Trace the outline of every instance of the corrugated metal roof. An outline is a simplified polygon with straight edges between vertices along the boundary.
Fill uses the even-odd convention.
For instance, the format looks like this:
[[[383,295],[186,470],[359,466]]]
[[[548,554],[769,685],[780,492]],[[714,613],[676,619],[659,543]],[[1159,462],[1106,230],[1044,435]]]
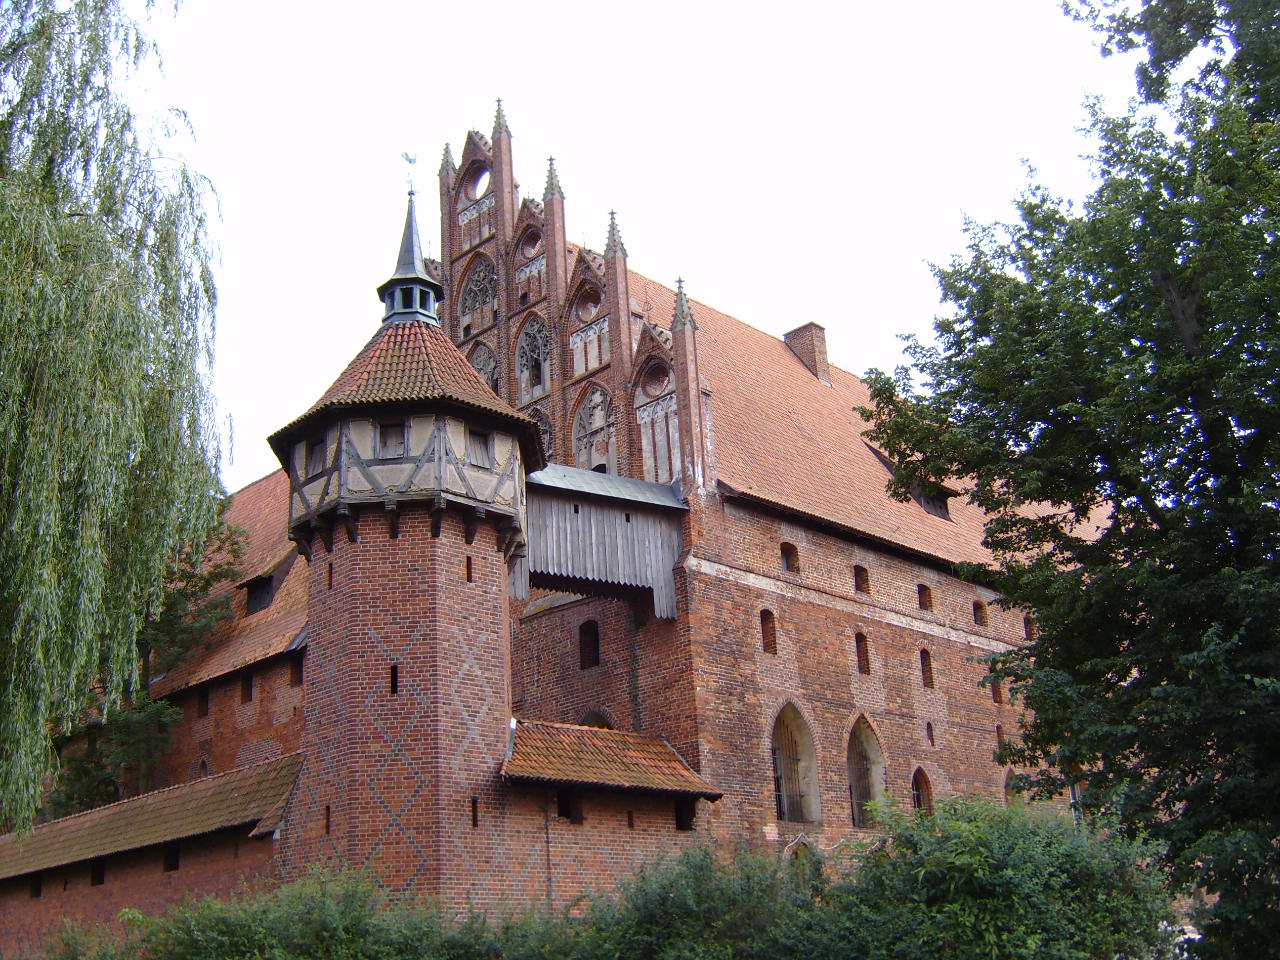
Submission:
[[[0,835],[0,879],[190,837],[229,827],[255,824],[250,836],[259,836],[276,829],[301,767],[302,755],[297,753],[153,792],[37,826],[28,835]]]
[[[671,509],[687,510],[688,506],[678,498],[672,486],[583,469],[552,462],[543,469],[528,475],[527,480],[529,484],[565,491],[627,501]]]
[[[511,750],[502,767],[502,777],[513,781],[570,784],[593,787],[700,796],[714,801],[723,795],[694,772],[662,737],[638,733],[539,721],[517,720]]]

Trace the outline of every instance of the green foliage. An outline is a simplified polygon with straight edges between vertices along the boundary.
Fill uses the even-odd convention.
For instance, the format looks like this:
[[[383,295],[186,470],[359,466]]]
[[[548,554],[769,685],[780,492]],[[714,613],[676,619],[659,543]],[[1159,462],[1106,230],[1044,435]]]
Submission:
[[[1087,802],[1163,842],[1174,875],[1220,895],[1199,950],[1207,957],[1261,949],[1280,938],[1280,774],[1273,747],[1280,737],[1280,328],[1276,292],[1280,287],[1280,126],[1250,121],[1247,103],[1229,85],[1217,94],[1187,93],[1169,133],[1153,120],[1093,114],[1099,185],[1080,212],[1035,186],[1018,203],[1018,223],[969,229],[969,252],[936,274],[953,313],[937,321],[937,346],[911,345],[912,371],[872,375],[872,436],[899,465],[894,492],[903,497],[914,482],[966,477],[971,499],[990,513],[986,537],[999,569],[983,575],[1011,604],[1036,612],[1036,641],[995,661],[994,676],[1009,681],[1034,714],[1006,758],[1043,771],[1038,784],[1051,791],[1079,779]],[[912,377],[922,378],[929,393],[917,393]]]
[[[214,297],[202,204],[207,187],[182,165],[158,158],[113,87],[118,73],[139,64],[148,45],[116,0],[0,0],[0,475],[0,570],[0,818],[20,826],[29,822],[53,759],[51,737],[74,722],[96,690],[109,714],[136,679],[135,643],[142,622],[161,605],[167,563],[181,542],[201,540],[214,518],[216,444],[207,385]]]
[[[998,807],[981,800],[940,800],[934,818],[893,809],[880,811],[888,835],[863,856],[855,875],[833,885],[809,922],[803,944],[809,956],[843,956],[878,960],[956,957],[998,960],[1065,960],[1079,958],[1157,958],[1174,956],[1169,900],[1158,873],[1143,868],[1149,849],[1109,832],[1078,828],[1070,819],[1042,811]]]
[[[1145,848],[1110,834],[1078,829],[1070,821],[972,802],[941,803],[935,819],[882,810],[889,834],[852,860],[853,870],[829,884],[816,857],[781,862],[775,854],[741,854],[726,863],[702,848],[653,866],[625,882],[616,894],[578,903],[562,914],[533,913],[494,924],[475,916],[460,924],[444,923],[429,909],[408,905],[389,908],[371,883],[358,878],[315,876],[305,881],[230,902],[210,900],[180,908],[165,918],[132,923],[116,946],[71,928],[51,955],[58,960],[114,960],[143,955],[153,960],[330,960],[482,960],[808,960],[812,958],[997,960],[1033,958],[1156,960],[1168,955],[1168,902],[1158,874],[1142,869]]]
[[[1280,118],[1280,7],[1272,0],[1143,0],[1137,9],[1130,0],[1063,0],[1063,8],[1077,19],[1087,21],[1105,36],[1103,54],[1146,47],[1148,58],[1137,67],[1137,83],[1143,96],[1154,102],[1168,97],[1172,73],[1199,48],[1211,54],[1202,76],[1205,80],[1220,76],[1228,61],[1237,80],[1248,92],[1255,120]]]

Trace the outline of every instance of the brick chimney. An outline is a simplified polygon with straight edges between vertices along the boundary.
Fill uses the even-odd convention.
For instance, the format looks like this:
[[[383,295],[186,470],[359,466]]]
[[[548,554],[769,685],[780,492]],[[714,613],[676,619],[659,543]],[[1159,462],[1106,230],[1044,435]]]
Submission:
[[[784,341],[809,370],[824,384],[830,385],[824,326],[811,322],[783,335]]]

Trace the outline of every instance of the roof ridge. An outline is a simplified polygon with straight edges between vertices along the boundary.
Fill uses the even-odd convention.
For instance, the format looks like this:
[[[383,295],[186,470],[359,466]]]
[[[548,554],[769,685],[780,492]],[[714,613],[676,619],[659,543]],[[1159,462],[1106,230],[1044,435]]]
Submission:
[[[194,784],[208,784],[238,774],[242,774],[270,764],[277,764],[294,757],[302,756],[302,750],[292,752],[242,766],[220,773],[178,783],[95,807],[42,823],[33,827],[28,836],[34,835],[37,831],[57,824],[63,824],[91,814],[95,814],[143,799],[190,787]],[[12,831],[1,836],[15,836]]]

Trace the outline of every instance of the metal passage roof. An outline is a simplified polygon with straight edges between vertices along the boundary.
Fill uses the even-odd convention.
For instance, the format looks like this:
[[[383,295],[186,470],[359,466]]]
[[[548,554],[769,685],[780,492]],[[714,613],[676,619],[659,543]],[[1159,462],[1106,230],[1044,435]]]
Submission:
[[[627,501],[671,509],[688,510],[688,506],[678,498],[672,486],[552,463],[541,470],[528,475],[527,480],[529,484],[571,492]]]

